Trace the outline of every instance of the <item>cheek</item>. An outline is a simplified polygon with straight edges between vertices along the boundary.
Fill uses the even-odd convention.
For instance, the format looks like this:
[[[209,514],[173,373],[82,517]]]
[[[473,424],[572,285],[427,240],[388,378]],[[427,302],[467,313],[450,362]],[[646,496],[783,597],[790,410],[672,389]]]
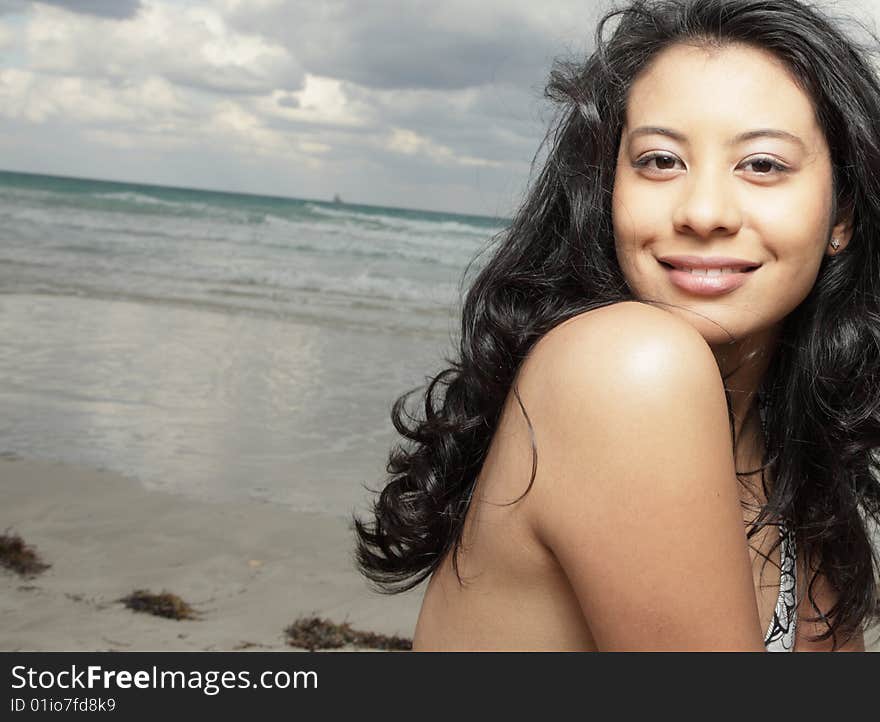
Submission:
[[[817,242],[806,244],[802,243],[788,248],[780,248],[778,257],[786,271],[786,275],[790,280],[788,284],[783,285],[782,291],[788,291],[788,295],[797,296],[798,304],[808,294],[815,282],[824,254],[824,246],[820,247]]]
[[[630,244],[647,243],[670,225],[672,210],[670,206],[671,200],[660,184],[640,183],[630,168],[619,169],[612,195],[612,217],[615,237],[621,241]]]
[[[665,213],[655,194],[640,194],[629,184],[623,181],[615,184],[612,200],[612,220],[617,258],[623,272],[631,280],[639,255],[668,223],[668,209]]]
[[[802,171],[776,190],[765,192],[757,191],[743,199],[746,208],[753,214],[754,223],[768,240],[771,252],[776,251],[780,256],[798,256],[812,264],[818,264],[829,238],[833,200],[831,169],[827,159],[820,159],[812,164],[808,163]]]
[[[767,252],[784,268],[793,292],[806,294],[813,285],[826,250],[830,231],[831,196],[830,183],[828,188],[823,187],[821,179],[811,183],[804,183],[797,193],[792,193],[788,198],[763,198],[759,205],[757,199],[752,207],[756,207],[755,224],[762,238]]]
[[[634,245],[636,236],[636,229],[635,220],[629,212],[621,195],[615,190],[612,202],[612,221],[616,254],[619,266],[629,281],[631,273],[630,259],[634,250]]]
[[[773,234],[768,232],[765,236],[765,248],[771,257],[765,284],[767,311],[780,320],[795,310],[810,293],[815,283],[824,255],[824,228],[822,224],[811,226],[803,225],[797,226],[788,226],[786,235],[781,233]]]
[[[823,246],[830,228],[831,197],[820,187],[820,181],[815,181],[817,188],[805,183],[791,189],[781,188],[780,192],[750,193],[742,198],[743,215],[747,224],[755,226],[774,246],[773,239],[782,239],[782,244],[789,247],[788,253],[796,253],[806,256],[815,255],[815,249]]]

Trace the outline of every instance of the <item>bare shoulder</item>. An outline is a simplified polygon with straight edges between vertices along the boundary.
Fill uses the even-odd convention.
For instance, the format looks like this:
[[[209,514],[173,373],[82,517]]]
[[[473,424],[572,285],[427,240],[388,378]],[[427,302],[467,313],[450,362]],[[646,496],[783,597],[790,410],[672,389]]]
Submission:
[[[693,397],[699,393],[705,401],[712,401],[716,412],[726,405],[720,373],[711,350],[701,335],[685,321],[669,312],[643,303],[629,302],[610,305],[576,316],[550,331],[536,345],[522,367],[517,381],[520,392],[533,390],[536,403],[550,402],[560,411],[558,404],[568,399],[578,404],[581,413],[594,413],[598,418],[618,411],[627,414],[632,403],[644,414],[653,403],[665,413],[677,413],[676,408],[693,413]]]
[[[713,353],[701,335],[685,321],[664,310],[638,303],[623,303],[601,308],[572,318],[544,336],[524,363],[515,386],[532,420],[537,442],[554,455],[545,455],[545,465],[591,454],[593,467],[602,463],[628,463],[635,448],[648,464],[663,464],[673,455],[700,460],[710,459],[723,474],[711,474],[708,480],[734,478],[733,457],[724,387]],[[679,482],[686,485],[694,474],[687,474]]]
[[[664,310],[639,304],[618,304],[578,316],[545,335],[523,366],[516,386],[534,432],[538,463],[531,508],[535,536],[552,551],[575,591],[596,642],[603,649],[763,649],[735,471],[723,384],[712,351],[694,328]]]

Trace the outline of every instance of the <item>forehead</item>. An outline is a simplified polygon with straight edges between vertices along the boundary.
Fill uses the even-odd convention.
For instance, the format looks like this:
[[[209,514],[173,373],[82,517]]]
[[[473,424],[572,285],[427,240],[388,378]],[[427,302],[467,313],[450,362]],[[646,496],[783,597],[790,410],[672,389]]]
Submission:
[[[810,145],[821,145],[825,140],[817,123],[811,99],[796,83],[781,61],[759,49],[737,45],[716,49],[677,44],[663,50],[637,78],[631,87],[627,100],[627,126],[658,125],[679,128],[687,134],[702,132],[731,136],[745,128],[760,127],[780,128],[799,135]]]

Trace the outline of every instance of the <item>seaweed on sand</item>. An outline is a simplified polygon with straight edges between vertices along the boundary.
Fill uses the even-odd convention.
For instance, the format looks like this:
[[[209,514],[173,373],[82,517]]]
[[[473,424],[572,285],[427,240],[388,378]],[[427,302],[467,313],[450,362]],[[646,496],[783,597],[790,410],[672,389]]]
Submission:
[[[13,571],[22,576],[32,576],[47,570],[51,565],[43,562],[39,555],[34,548],[26,544],[19,535],[5,532],[0,535],[0,565]]]
[[[140,612],[149,613],[154,615],[178,620],[198,618],[198,613],[187,603],[177,595],[164,590],[159,594],[154,594],[147,590],[139,589],[117,601],[123,602],[127,608]]]
[[[313,651],[320,649],[336,649],[347,645],[380,650],[396,650],[400,651],[411,650],[412,646],[411,640],[405,638],[355,630],[347,623],[335,623],[319,617],[301,617],[285,629],[289,645]]]

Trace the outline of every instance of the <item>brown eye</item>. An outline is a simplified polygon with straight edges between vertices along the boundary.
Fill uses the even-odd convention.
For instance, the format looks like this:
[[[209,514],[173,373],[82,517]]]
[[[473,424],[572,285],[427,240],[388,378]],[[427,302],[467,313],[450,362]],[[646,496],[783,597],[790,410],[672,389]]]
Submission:
[[[777,162],[772,158],[758,156],[750,159],[744,162],[742,166],[751,166],[754,173],[758,175],[767,176],[788,172],[789,168]]]
[[[676,162],[678,162],[678,158],[674,155],[661,153],[655,153],[644,156],[633,163],[633,166],[637,168],[646,168],[650,170],[657,170],[661,171],[674,170]],[[652,161],[657,164],[653,167],[649,165]]]

